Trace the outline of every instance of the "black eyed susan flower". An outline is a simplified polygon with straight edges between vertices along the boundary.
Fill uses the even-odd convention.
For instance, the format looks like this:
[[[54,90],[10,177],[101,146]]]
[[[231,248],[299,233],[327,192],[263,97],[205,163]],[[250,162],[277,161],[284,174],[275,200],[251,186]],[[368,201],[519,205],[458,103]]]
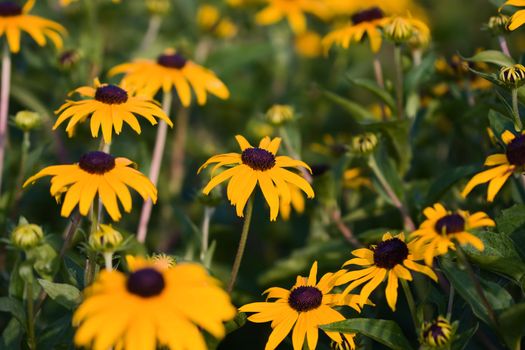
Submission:
[[[439,316],[438,318],[430,322],[424,322],[421,328],[420,333],[420,341],[421,343],[431,347],[442,347],[449,343],[453,334],[453,328],[450,322],[443,316]]]
[[[256,23],[260,25],[270,25],[280,21],[286,17],[291,28],[294,33],[299,34],[305,32],[307,27],[307,19],[304,13],[310,13],[322,19],[326,18],[330,15],[329,10],[325,3],[319,0],[265,0],[267,7],[256,14]]]
[[[222,99],[228,99],[230,94],[228,89],[218,77],[211,71],[189,60],[179,53],[171,49],[168,49],[154,61],[142,59],[116,66],[110,70],[109,75],[125,73],[122,84],[143,95],[153,96],[161,89],[166,93],[175,88],[183,106],[188,107],[191,103],[191,86],[196,96],[198,105],[204,105],[207,100],[207,93],[210,93]]]
[[[343,296],[359,286],[364,285],[360,293],[360,305],[365,304],[371,294],[385,279],[387,280],[386,293],[387,303],[394,312],[396,307],[398,292],[398,285],[399,279],[411,281],[413,276],[409,270],[417,271],[424,274],[436,281],[437,277],[433,270],[426,266],[414,262],[420,259],[420,254],[415,251],[414,242],[405,243],[405,238],[403,233],[393,236],[389,233],[385,233],[382,238],[382,241],[370,249],[366,248],[355,249],[352,253],[355,257],[345,262],[343,266],[354,265],[358,265],[363,267],[363,269],[357,270],[348,270],[337,279],[336,284],[341,285],[351,282],[344,290]]]
[[[335,30],[326,35],[323,39],[322,43],[325,51],[327,51],[335,44],[341,45],[346,50],[352,42],[359,43],[362,41],[365,33],[370,42],[371,49],[375,54],[380,50],[382,41],[382,34],[381,29],[387,20],[384,16],[383,11],[378,7],[374,7],[358,12],[351,16],[351,23],[341,28]]]
[[[409,16],[392,16],[387,19],[383,26],[383,31],[386,38],[398,44],[407,42],[414,37],[419,37],[421,41],[428,41],[430,38],[430,29],[423,21]]]
[[[464,198],[471,192],[474,187],[484,183],[489,182],[487,194],[487,201],[492,202],[497,194],[510,176],[515,172],[519,173],[523,172],[525,164],[525,131],[518,136],[507,130],[500,136],[505,145],[505,153],[494,154],[487,157],[484,164],[486,166],[493,166],[493,168],[484,171],[476,175],[468,182],[461,194]]]
[[[455,250],[455,241],[461,245],[465,245],[469,244],[481,252],[484,248],[483,242],[478,238],[469,232],[469,230],[486,226],[495,226],[495,222],[489,218],[487,214],[482,212],[477,212],[471,215],[465,211],[450,212],[443,205],[437,203],[432,207],[426,207],[423,212],[427,219],[420,225],[419,229],[413,232],[410,237],[414,239],[415,248],[422,253],[427,265],[431,265],[434,257],[446,254],[449,249]]]
[[[142,262],[139,268],[133,269],[129,277],[118,271],[102,271],[97,281],[84,292],[85,298],[73,316],[73,324],[78,327],[74,339],[76,346],[99,350],[106,350],[114,347],[118,349],[154,350],[159,346],[165,346],[171,349],[182,349],[203,350],[207,349],[200,327],[217,338],[222,338],[225,334],[223,322],[232,319],[236,312],[226,292],[219,287],[217,281],[208,275],[204,268],[196,264],[179,264],[167,269],[160,269]]]
[[[501,68],[499,74],[499,78],[502,82],[510,87],[517,88],[525,83],[525,66],[518,64],[514,64],[516,65]]]
[[[511,17],[509,22],[507,26],[508,30],[512,31],[522,26],[525,22],[525,10],[517,10]],[[500,7],[500,11],[506,6],[525,7],[525,0],[508,0]]]
[[[360,313],[361,309],[357,303],[358,295],[348,295],[343,298],[338,294],[330,294],[337,276],[332,273],[326,273],[317,283],[317,261],[312,266],[308,277],[298,276],[295,285],[289,290],[278,287],[269,288],[262,294],[267,294],[267,301],[253,303],[242,306],[239,310],[243,312],[256,312],[247,318],[250,322],[261,323],[272,322],[271,326],[273,330],[266,344],[265,350],[274,350],[291,331],[294,350],[302,350],[305,339],[309,349],[315,349],[318,341],[318,326],[344,320],[344,316],[332,307],[344,305],[349,306]],[[325,332],[336,344],[347,344],[350,349],[355,349],[354,334],[342,334],[335,332]],[[276,299],[271,301],[268,299]]]
[[[123,88],[112,84],[102,84],[96,79],[94,83],[95,87],[84,86],[72,91],[88,98],[78,101],[67,101],[56,111],[58,118],[53,127],[54,130],[65,121],[70,119],[65,131],[71,136],[76,125],[84,121],[90,116],[90,127],[93,138],[97,137],[101,128],[105,144],[111,143],[113,128],[117,136],[122,131],[122,127],[124,122],[128,124],[131,128],[139,134],[141,133],[141,128],[138,122],[136,115],[144,117],[153,125],[157,124],[155,117],[159,118],[165,121],[168,125],[173,126],[173,124],[169,118],[158,104],[152,100],[142,97],[136,96],[130,93]]]
[[[61,48],[63,44],[62,39],[60,34],[65,34],[65,29],[61,25],[53,21],[41,17],[28,15],[37,0],[28,0],[23,7],[12,1],[0,1],[0,37],[5,35],[11,52],[16,53],[20,51],[20,38],[22,30],[27,32],[35,41],[39,46],[44,46],[49,38],[57,48]]]
[[[295,185],[307,194],[308,198],[314,198],[314,193],[312,187],[304,178],[286,169],[288,167],[303,167],[311,170],[307,164],[299,160],[295,160],[287,156],[276,156],[281,141],[280,137],[272,139],[266,137],[261,140],[258,147],[253,147],[242,135],[237,135],[236,138],[242,151],[242,154],[234,153],[221,154],[211,157],[199,168],[199,172],[210,164],[217,163],[214,167],[212,172],[223,166],[230,165],[234,166],[213,177],[203,190],[203,194],[208,194],[215,187],[228,179],[227,196],[232,205],[236,206],[237,215],[242,217],[244,208],[256,185],[259,184],[266,201],[270,207],[270,220],[275,221],[278,215],[280,205],[288,203],[292,200],[288,184]]]
[[[52,176],[50,192],[52,196],[66,193],[60,214],[65,217],[69,216],[73,209],[78,205],[80,213],[85,216],[88,212],[97,193],[108,213],[114,221],[120,220],[121,215],[117,201],[118,199],[126,212],[130,212],[132,208],[132,201],[128,186],[134,189],[146,200],[150,199],[155,203],[157,199],[157,190],[148,178],[137,170],[131,167],[133,162],[126,158],[121,157],[115,158],[111,155],[100,151],[94,151],[83,155],[77,164],[48,166],[24,182],[24,187],[45,176]]]

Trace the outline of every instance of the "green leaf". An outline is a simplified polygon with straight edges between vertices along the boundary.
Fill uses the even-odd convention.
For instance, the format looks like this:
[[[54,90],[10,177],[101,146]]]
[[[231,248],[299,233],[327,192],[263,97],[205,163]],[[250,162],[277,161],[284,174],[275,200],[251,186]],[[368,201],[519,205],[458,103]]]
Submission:
[[[434,181],[430,187],[427,193],[425,201],[423,206],[427,206],[439,201],[444,194],[456,183],[461,180],[469,177],[474,174],[478,172],[480,168],[477,166],[470,165],[468,166],[462,166],[447,170]]]
[[[469,58],[464,58],[465,60],[473,62],[482,62],[495,64],[499,66],[510,66],[515,64],[515,61],[510,57],[506,55],[502,52],[497,50],[485,50],[487,51],[482,51]]]
[[[68,284],[56,283],[41,279],[38,279],[39,284],[40,284],[49,297],[59,304],[71,310],[75,308],[81,301],[81,294],[79,290],[75,287]]]
[[[521,349],[521,339],[525,334],[525,303],[521,303],[513,306],[505,310],[499,314],[499,318],[500,326],[504,338],[506,343],[509,348],[513,350],[517,350]]]
[[[352,125],[349,126],[351,130],[355,130],[355,132],[359,132],[361,128],[356,120],[362,121],[363,120],[374,120],[375,118],[371,112],[357,103],[329,91],[323,90],[322,93],[327,99],[345,110],[353,119],[349,120]]]
[[[470,306],[475,315],[486,324],[492,325],[486,309],[468,273],[459,269],[456,263],[452,262],[452,260],[447,258],[441,258],[441,267],[447,278],[461,296]],[[505,309],[509,307],[513,304],[513,298],[505,289],[496,283],[485,280],[477,275],[478,280],[489,303],[495,311]]]
[[[454,340],[452,346],[452,350],[462,350],[466,348],[469,343],[470,340],[474,335],[477,331],[479,327],[479,323],[476,323],[475,326],[461,333],[454,336]]]
[[[525,228],[525,205],[521,204],[517,204],[509,208],[502,210],[501,215],[495,218],[497,226],[498,231],[505,234],[510,235],[519,229]]]
[[[396,104],[394,99],[389,92],[377,85],[375,81],[369,79],[359,78],[353,78],[348,76],[348,80],[355,85],[362,88],[367,90],[376,96],[385,104],[392,110],[392,114],[396,116]]]
[[[505,84],[499,80],[498,76],[494,73],[492,73],[488,74],[480,71],[474,70],[476,69],[469,68],[470,71],[475,74],[489,81],[498,86],[505,87]]]
[[[26,321],[26,315],[24,307],[21,301],[13,298],[7,297],[0,297],[0,311],[9,313],[19,322],[22,327],[25,327]]]
[[[420,64],[412,68],[406,75],[405,84],[405,88],[406,96],[409,96],[413,93],[419,93],[419,89],[427,82],[434,77],[435,63],[436,57],[432,54],[428,54],[423,60]]]
[[[513,121],[512,119],[497,111],[491,109],[488,114],[489,122],[490,126],[494,133],[499,140],[504,131],[508,130],[513,131],[514,127]]]
[[[360,318],[355,318],[324,325],[319,327],[326,331],[346,333],[359,333],[371,338],[380,343],[394,350],[402,350],[413,349],[410,343],[404,335],[400,327],[393,321],[387,320]]]
[[[375,174],[377,178],[377,176],[382,176],[386,181],[398,198],[398,199],[402,201],[404,197],[405,192],[403,188],[403,183],[399,173],[396,168],[391,158],[388,157],[386,149],[381,142],[374,153],[370,157],[369,163],[372,167],[374,161],[378,168],[380,174]],[[390,197],[385,193],[383,193],[385,199],[390,203],[392,202]],[[383,188],[382,184],[380,188]]]
[[[0,342],[0,350],[4,350],[21,349],[21,343],[22,337],[25,331],[25,327],[21,327],[18,321],[13,318],[8,323],[6,327],[4,328]]]

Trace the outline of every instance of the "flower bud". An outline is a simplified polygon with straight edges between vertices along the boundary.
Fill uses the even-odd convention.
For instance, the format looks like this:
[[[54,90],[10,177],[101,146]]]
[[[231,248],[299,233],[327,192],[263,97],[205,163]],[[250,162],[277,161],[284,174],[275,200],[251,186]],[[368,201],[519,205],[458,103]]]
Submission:
[[[100,229],[90,235],[89,240],[89,244],[92,249],[98,252],[105,253],[112,253],[116,251],[122,243],[123,239],[121,233],[112,228],[112,226],[108,225],[100,224]]]
[[[383,30],[386,37],[387,38],[392,41],[399,44],[408,41],[412,37],[413,33],[413,27],[408,20],[402,17],[397,16],[392,18],[385,26]]]
[[[17,127],[23,131],[26,132],[36,128],[40,126],[42,122],[42,118],[40,114],[32,111],[19,111],[14,118],[14,122]]]
[[[170,0],[145,0],[145,4],[147,9],[149,13],[153,15],[157,15],[161,16],[165,15],[169,12],[170,8]]]
[[[375,148],[377,144],[378,140],[376,135],[372,133],[364,133],[353,138],[352,143],[352,147],[354,151],[364,154],[368,154],[372,152]]]
[[[499,13],[500,14],[490,17],[487,26],[493,35],[497,36],[508,32],[507,26],[509,22],[510,17],[506,15]]]
[[[159,254],[155,254],[151,257],[147,260],[149,260],[153,263],[155,267],[161,270],[166,270],[175,266],[176,264],[176,260],[175,258],[171,256],[166,254],[161,253]]]
[[[439,316],[436,320],[429,322],[424,322],[421,328],[420,339],[421,343],[431,347],[441,347],[447,344],[451,339],[453,331],[451,323],[443,316]]]
[[[38,245],[42,239],[44,235],[42,228],[40,226],[33,224],[29,224],[25,219],[21,219],[19,225],[12,231],[11,238],[12,243],[16,246],[22,249],[29,249],[34,247]]]
[[[522,85],[525,81],[525,66],[518,64],[514,64],[516,65],[501,68],[499,74],[499,78],[503,83],[512,88],[516,88]]]
[[[289,121],[293,120],[295,112],[293,107],[288,105],[282,105],[276,104],[270,107],[266,113],[266,120],[271,124],[277,126],[284,124]]]

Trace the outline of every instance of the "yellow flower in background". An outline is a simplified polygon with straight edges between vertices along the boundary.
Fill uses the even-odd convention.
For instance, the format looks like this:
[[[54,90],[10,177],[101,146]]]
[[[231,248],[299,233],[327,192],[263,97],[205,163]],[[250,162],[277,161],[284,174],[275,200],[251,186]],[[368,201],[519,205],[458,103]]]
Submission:
[[[228,89],[218,77],[211,71],[187,59],[180,54],[171,49],[167,49],[162,55],[158,56],[157,61],[141,59],[128,63],[121,64],[113,68],[109,72],[109,76],[124,73],[125,75],[122,80],[122,84],[138,93],[153,96],[162,89],[165,93],[175,89],[183,106],[188,107],[191,103],[191,86],[196,96],[199,105],[204,105],[207,100],[207,93],[210,93],[222,99],[228,99],[230,94]]]
[[[362,169],[358,168],[353,168],[345,170],[343,174],[343,187],[356,190],[362,187],[372,187],[372,183],[368,177],[362,176]]]
[[[52,176],[50,192],[52,196],[65,193],[65,197],[61,211],[61,216],[68,217],[78,204],[80,214],[86,216],[97,194],[108,213],[114,221],[120,220],[121,215],[117,201],[117,197],[125,211],[129,213],[132,208],[132,198],[127,186],[135,190],[146,200],[150,199],[155,203],[157,199],[157,190],[148,178],[137,170],[131,167],[133,162],[124,157],[115,158],[111,155],[100,151],[94,151],[83,155],[78,163],[69,165],[59,165],[47,167],[29,178],[22,187],[25,187],[39,179],[46,176]]]
[[[217,169],[224,166],[232,165],[234,166],[213,177],[203,190],[206,195],[215,187],[228,179],[227,196],[231,204],[236,206],[236,214],[242,218],[244,207],[258,183],[270,210],[270,220],[275,221],[278,215],[280,206],[292,202],[291,193],[288,184],[295,185],[307,194],[308,198],[314,198],[314,192],[311,186],[303,177],[284,168],[291,167],[295,168],[303,167],[311,171],[310,167],[305,163],[299,160],[295,160],[287,156],[276,156],[281,142],[280,138],[271,139],[267,136],[261,140],[258,147],[253,147],[242,135],[237,135],[236,139],[243,153],[231,153],[216,155],[209,159],[199,168],[198,173],[210,164],[217,163],[212,170],[212,174]]]
[[[288,183],[290,194],[290,201],[285,201],[285,198],[281,196],[280,201],[280,215],[283,220],[289,220],[291,213],[292,207],[297,213],[302,214],[305,208],[305,200],[302,193],[300,188],[293,184]]]
[[[383,26],[383,30],[385,37],[397,43],[401,43],[408,42],[415,37],[424,38],[428,41],[430,37],[430,30],[426,23],[418,19],[411,16],[401,16],[397,15],[395,16],[388,17]]]
[[[205,269],[198,264],[176,264],[168,269],[158,269],[153,266],[143,265],[134,269],[128,276],[118,271],[102,271],[94,284],[84,291],[84,300],[73,315],[73,324],[78,327],[74,339],[76,346],[99,350],[106,350],[111,348],[133,350],[155,350],[158,346],[179,349],[205,350],[207,347],[200,329],[204,330],[218,339],[224,338],[225,332],[223,322],[231,319],[237,314],[227,293],[218,286],[218,281],[208,275]]]
[[[266,302],[256,302],[242,306],[238,311],[245,312],[253,312],[256,313],[248,317],[249,321],[259,323],[272,322],[271,326],[273,330],[266,344],[265,350],[274,350],[291,331],[292,333],[293,350],[302,350],[306,339],[309,349],[315,349],[318,341],[318,326],[343,320],[346,318],[332,307],[346,305],[360,313],[361,309],[357,302],[358,295],[348,295],[343,298],[338,294],[330,294],[334,286],[336,275],[332,273],[326,273],[317,283],[317,261],[312,266],[308,277],[298,276],[295,285],[289,290],[278,287],[269,288],[262,294],[267,294]],[[351,349],[355,349],[354,334],[342,334],[335,332],[325,332],[330,338],[338,344],[348,344]],[[276,299],[271,301],[268,299]]]
[[[426,264],[431,266],[434,257],[446,254],[449,249],[455,250],[456,242],[461,245],[465,245],[469,244],[478,250],[483,251],[484,245],[481,240],[469,232],[469,230],[486,226],[495,226],[495,222],[484,212],[477,212],[471,215],[465,211],[450,212],[443,205],[437,203],[432,207],[425,208],[423,212],[426,218],[419,228],[409,236],[413,239],[415,248],[423,254]]]
[[[24,31],[31,36],[36,43],[40,46],[44,46],[47,42],[46,38],[50,39],[57,48],[62,48],[63,43],[61,35],[66,33],[65,28],[56,22],[38,16],[28,15],[37,0],[28,0],[23,7],[12,1],[4,1],[0,2],[0,37],[5,35],[10,51],[16,54],[20,49],[20,42],[21,32]]]
[[[260,25],[269,25],[274,24],[286,18],[292,30],[295,34],[299,34],[305,32],[307,27],[307,19],[305,13],[310,13],[322,19],[329,17],[329,10],[324,1],[320,0],[265,0],[267,7],[256,14],[256,23]]]
[[[525,164],[525,131],[517,136],[510,131],[506,130],[501,136],[505,146],[505,153],[500,153],[491,155],[486,158],[484,165],[494,167],[476,175],[468,182],[461,194],[464,198],[471,192],[473,188],[481,184],[489,182],[487,194],[487,201],[492,202],[497,194],[510,176],[515,172],[519,173],[523,172]]]
[[[362,305],[366,303],[371,293],[385,280],[387,280],[387,285],[385,290],[387,302],[390,308],[395,312],[398,293],[398,283],[400,279],[412,281],[412,275],[410,270],[422,273],[426,275],[437,282],[437,277],[433,270],[427,266],[421,265],[414,261],[422,259],[415,250],[413,241],[406,244],[404,234],[400,234],[393,236],[389,233],[385,233],[382,238],[382,241],[370,249],[366,248],[357,249],[351,252],[355,257],[345,262],[343,267],[350,265],[357,265],[364,268],[357,270],[348,270],[337,279],[336,285],[341,285],[351,283],[344,289],[343,296],[360,286],[364,284],[361,290],[359,303]]]
[[[221,18],[221,13],[217,7],[209,4],[200,5],[197,11],[197,24],[202,30],[210,32],[218,37],[223,38],[229,38],[233,37],[237,34],[238,30],[237,26],[228,18]]]
[[[141,133],[141,128],[138,122],[136,115],[144,117],[153,125],[157,124],[155,117],[159,118],[165,121],[168,125],[173,126],[172,122],[159,105],[153,100],[143,97],[133,95],[121,87],[109,84],[102,84],[96,79],[94,83],[95,87],[84,86],[76,89],[72,93],[78,93],[87,99],[76,101],[67,100],[56,112],[58,118],[53,127],[53,131],[65,121],[69,119],[66,131],[71,138],[72,134],[76,125],[83,122],[90,116],[90,127],[93,138],[97,138],[101,128],[105,144],[111,143],[113,128],[117,136],[122,130],[124,121],[135,131],[139,134]]]
[[[296,35],[294,41],[294,47],[296,52],[301,56],[308,58],[314,58],[320,56],[322,52],[321,36],[314,32],[310,31],[306,31]]]
[[[525,22],[525,10],[518,10],[510,17],[510,21],[507,25],[508,30],[512,31],[522,26]],[[525,0],[508,0],[501,6],[499,10],[501,11],[504,7],[509,6],[521,7],[525,7]]]
[[[382,41],[382,26],[386,23],[387,19],[385,18],[382,10],[378,7],[374,7],[355,13],[351,16],[351,23],[348,24],[329,33],[323,38],[322,43],[325,52],[328,52],[333,45],[338,45],[347,50],[351,43],[358,43],[362,42],[364,35],[369,39],[372,52],[376,53],[380,50]]]
[[[417,14],[419,17],[423,12],[422,8],[417,5],[414,1],[410,0],[368,0],[364,1],[352,0],[326,0],[326,2],[334,16],[341,16],[350,15],[357,12],[365,10],[372,7],[378,7],[386,13],[388,14],[401,13],[405,13],[408,11]]]

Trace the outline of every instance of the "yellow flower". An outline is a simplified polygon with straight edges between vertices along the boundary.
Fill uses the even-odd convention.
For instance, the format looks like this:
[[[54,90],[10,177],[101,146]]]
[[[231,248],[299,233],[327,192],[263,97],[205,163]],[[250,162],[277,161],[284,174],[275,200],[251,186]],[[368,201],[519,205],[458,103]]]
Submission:
[[[148,178],[137,170],[131,167],[133,162],[123,157],[115,158],[109,154],[97,150],[83,155],[78,163],[69,165],[59,165],[47,167],[31,177],[24,183],[23,188],[44,176],[52,176],[50,192],[52,196],[65,192],[65,197],[61,211],[61,216],[68,217],[78,203],[80,213],[86,217],[97,193],[108,213],[114,221],[120,220],[121,215],[117,201],[117,197],[126,212],[130,212],[132,208],[132,198],[127,186],[134,189],[146,200],[150,199],[155,203],[157,199],[157,190]]]
[[[307,21],[305,13],[310,13],[322,19],[327,18],[329,14],[329,10],[324,1],[320,0],[266,0],[267,6],[262,10],[256,14],[256,23],[260,25],[270,25],[280,21],[285,17],[286,17],[291,28],[294,33],[299,34],[305,32],[307,27]]]
[[[99,226],[100,228],[89,236],[89,244],[91,248],[98,252],[104,253],[109,252],[113,253],[119,248],[123,241],[123,237],[121,233],[113,228],[111,225],[100,224]]]
[[[525,22],[525,10],[518,10],[511,16],[510,20],[507,25],[508,29],[508,30],[512,31],[522,26]],[[525,0],[508,0],[500,7],[500,11],[506,6],[525,7]]]
[[[320,56],[322,52],[322,46],[321,42],[322,40],[320,35],[312,31],[306,31],[302,33],[295,36],[294,45],[295,50],[300,56],[308,58],[314,58]]]
[[[364,186],[367,187],[372,187],[371,180],[366,177],[362,176],[362,170],[359,168],[353,168],[345,170],[343,174],[343,187],[353,189],[358,189]]]
[[[431,322],[424,322],[421,328],[420,335],[420,342],[431,347],[442,347],[448,343],[451,339],[453,331],[452,325],[448,319],[440,315],[439,317]]]
[[[462,245],[469,244],[481,252],[484,248],[483,242],[478,238],[469,232],[469,230],[485,226],[495,226],[494,221],[488,217],[487,213],[477,212],[471,215],[465,211],[458,211],[454,213],[446,210],[444,206],[437,202],[433,207],[428,207],[424,209],[423,213],[427,219],[420,226],[418,230],[414,231],[410,236],[414,241],[415,248],[423,254],[426,264],[431,266],[433,257],[446,254],[449,249],[455,250],[455,241]]]
[[[60,34],[65,34],[65,28],[56,22],[37,16],[33,16],[28,14],[35,4],[36,0],[28,0],[24,6],[20,7],[16,2],[10,1],[4,1],[0,2],[0,37],[5,35],[11,52],[15,53],[19,52],[20,46],[20,38],[22,30],[27,32],[35,41],[39,46],[44,46],[47,42],[46,37],[52,41],[57,48],[62,48],[63,42]]]
[[[381,29],[387,20],[384,16],[383,11],[378,7],[373,7],[353,14],[351,18],[351,23],[341,28],[335,30],[326,35],[322,41],[323,47],[326,52],[335,44],[342,46],[346,50],[352,42],[358,43],[362,42],[365,33],[370,42],[371,50],[375,53],[380,50],[382,41],[382,34]]]
[[[290,193],[290,201],[285,201],[284,197],[281,196],[280,201],[280,214],[282,219],[286,221],[289,220],[291,212],[292,207],[297,213],[302,214],[305,208],[305,201],[302,193],[300,188],[295,185],[291,183],[287,183]]]
[[[151,266],[141,267],[132,271],[129,277],[118,271],[102,271],[97,281],[85,291],[85,298],[73,316],[73,324],[78,327],[74,339],[76,346],[99,350],[106,350],[113,347],[118,349],[153,350],[159,345],[174,349],[182,349],[203,350],[207,349],[200,327],[217,338],[222,338],[225,334],[223,322],[232,319],[236,312],[230,301],[228,294],[219,287],[217,281],[208,275],[204,268],[196,264],[178,264],[171,268],[162,270]]]
[[[232,38],[236,35],[238,31],[238,27],[237,26],[233,21],[228,18],[223,18],[217,25],[215,29],[214,33],[217,37],[226,39],[228,38]]]
[[[517,64],[501,68],[499,74],[499,80],[500,80],[507,85],[513,88],[517,88],[525,83],[525,67],[521,64]]]
[[[295,110],[293,106],[287,105],[273,104],[267,111],[265,115],[267,121],[273,125],[279,126],[293,120],[295,115]]]
[[[355,257],[345,262],[343,266],[354,265],[358,265],[363,267],[363,269],[357,270],[348,270],[338,278],[335,285],[341,285],[351,282],[344,290],[343,295],[364,284],[361,290],[359,303],[362,305],[366,303],[370,295],[385,279],[387,280],[386,293],[387,303],[394,312],[396,307],[398,292],[398,285],[399,279],[411,281],[413,276],[409,270],[420,272],[437,281],[437,277],[430,267],[416,263],[420,258],[415,249],[413,242],[406,243],[404,234],[402,233],[393,237],[390,233],[385,233],[382,238],[382,241],[370,249],[364,248],[357,249],[351,252]]]
[[[198,173],[212,163],[217,163],[212,170],[212,174],[217,169],[223,166],[230,165],[234,166],[213,177],[203,190],[203,194],[208,194],[213,188],[230,178],[227,188],[227,196],[232,205],[236,206],[237,215],[242,217],[244,208],[255,187],[258,183],[265,198],[270,208],[270,221],[276,220],[279,212],[280,203],[290,203],[291,199],[289,184],[295,185],[307,194],[308,198],[314,198],[314,193],[312,187],[304,178],[284,168],[287,167],[304,167],[311,171],[310,167],[305,163],[299,160],[295,160],[287,156],[276,156],[281,141],[280,137],[272,140],[268,137],[264,137],[260,142],[258,147],[253,147],[242,135],[237,135],[236,139],[243,153],[231,153],[216,155],[209,159],[199,168]]]
[[[338,0],[325,0],[334,15],[348,15],[373,7],[379,7],[386,13],[403,13],[407,11],[418,13],[422,10],[417,7],[412,0],[372,0],[360,1]]]
[[[70,119],[65,131],[71,136],[76,125],[84,121],[90,116],[90,126],[92,135],[95,139],[97,137],[101,128],[105,144],[111,143],[113,128],[118,136],[122,130],[122,127],[124,122],[131,126],[131,128],[139,134],[141,133],[141,128],[135,115],[139,115],[145,118],[153,125],[157,124],[155,116],[165,121],[168,125],[173,126],[172,122],[159,105],[154,101],[143,97],[135,96],[119,86],[108,84],[101,84],[96,78],[95,83],[95,87],[84,86],[76,89],[72,93],[78,93],[87,98],[83,100],[75,101],[67,100],[56,112],[58,118],[53,127],[53,131],[61,124],[68,119]]]
[[[156,61],[141,59],[128,63],[121,64],[111,69],[109,75],[124,73],[125,75],[122,81],[124,85],[139,93],[149,96],[153,96],[161,89],[166,92],[176,89],[181,102],[187,108],[191,103],[191,95],[190,84],[194,91],[199,105],[205,105],[208,92],[222,99],[229,99],[229,91],[225,85],[217,77],[213,72],[187,59],[173,50],[169,49],[158,57]]]
[[[241,312],[256,312],[247,319],[256,323],[272,322],[271,326],[273,330],[266,344],[265,350],[274,350],[292,330],[293,350],[302,350],[305,338],[309,349],[315,349],[318,341],[318,326],[344,320],[344,316],[334,309],[335,306],[348,305],[360,313],[361,309],[357,302],[358,296],[354,295],[348,295],[343,298],[338,294],[330,294],[337,276],[332,273],[326,273],[317,283],[317,261],[312,266],[308,277],[298,276],[295,285],[289,290],[277,287],[270,288],[262,294],[267,294],[267,302],[258,302],[245,305],[240,308]],[[344,343],[349,344],[351,349],[355,348],[354,338],[355,334],[342,334],[335,332],[325,332],[329,337],[338,344]],[[268,301],[270,299],[277,299],[274,301]]]
[[[421,41],[422,37],[426,41],[428,41],[430,37],[430,29],[424,22],[411,16],[393,16],[388,18],[384,24],[383,29],[385,37],[397,43],[401,43],[409,41],[414,38]]]
[[[461,194],[464,198],[478,185],[489,182],[487,194],[487,201],[492,202],[499,191],[505,183],[508,178],[515,172],[522,172],[525,165],[525,132],[517,136],[510,131],[506,130],[501,136],[506,148],[505,153],[494,154],[487,157],[484,164],[486,166],[494,166],[493,168],[484,171],[476,175],[468,182]]]
[[[197,18],[196,20],[199,27],[205,30],[209,30],[217,24],[220,18],[220,13],[217,7],[209,4],[203,4],[198,7],[197,12]]]

